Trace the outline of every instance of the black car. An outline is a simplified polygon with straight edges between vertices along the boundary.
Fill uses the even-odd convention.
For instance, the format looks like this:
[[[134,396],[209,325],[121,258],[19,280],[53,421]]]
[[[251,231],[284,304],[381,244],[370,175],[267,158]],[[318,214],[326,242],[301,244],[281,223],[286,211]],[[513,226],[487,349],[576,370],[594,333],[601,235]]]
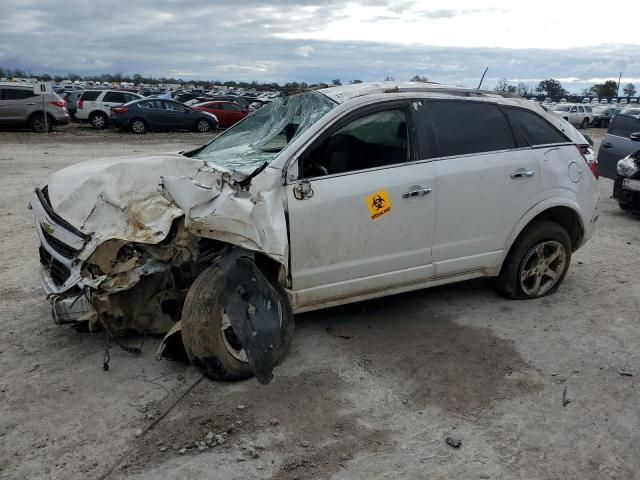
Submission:
[[[137,134],[143,134],[150,130],[193,130],[203,133],[217,128],[218,122],[215,116],[209,113],[195,110],[181,103],[172,100],[160,99],[139,99],[111,109],[111,122],[122,129],[131,131]]]
[[[617,199],[620,207],[624,210],[628,210],[640,212],[640,149],[617,162],[617,174],[614,180],[613,198]]]
[[[601,143],[598,154],[599,171],[601,176],[612,179],[616,178],[618,161],[626,157],[630,154],[640,149],[640,115],[630,115],[626,113],[621,113],[614,116],[608,130]]]

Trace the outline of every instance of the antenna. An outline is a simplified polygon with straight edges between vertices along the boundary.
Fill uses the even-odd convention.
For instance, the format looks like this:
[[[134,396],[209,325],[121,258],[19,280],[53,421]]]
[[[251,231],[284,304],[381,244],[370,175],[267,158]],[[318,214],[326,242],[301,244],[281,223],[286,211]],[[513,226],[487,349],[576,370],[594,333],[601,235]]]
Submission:
[[[484,73],[483,73],[478,86],[477,89],[478,90],[480,89],[486,74],[488,70],[488,66],[487,66],[484,71]]]

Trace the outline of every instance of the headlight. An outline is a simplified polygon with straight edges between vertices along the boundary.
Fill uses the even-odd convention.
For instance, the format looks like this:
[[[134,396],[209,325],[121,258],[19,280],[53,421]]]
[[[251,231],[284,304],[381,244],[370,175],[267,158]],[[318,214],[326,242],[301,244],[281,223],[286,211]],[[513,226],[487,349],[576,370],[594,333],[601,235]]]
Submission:
[[[630,177],[634,175],[640,169],[636,163],[635,154],[632,154],[617,162],[617,171],[618,175],[625,177]]]

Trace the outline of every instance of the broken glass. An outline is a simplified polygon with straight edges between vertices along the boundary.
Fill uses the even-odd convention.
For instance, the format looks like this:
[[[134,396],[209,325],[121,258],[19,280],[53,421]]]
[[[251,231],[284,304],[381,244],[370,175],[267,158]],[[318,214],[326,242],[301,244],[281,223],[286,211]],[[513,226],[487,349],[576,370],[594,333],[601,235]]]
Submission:
[[[304,93],[274,100],[223,134],[192,157],[219,165],[228,169],[248,173],[263,164],[272,162],[286,145],[301,134],[333,108],[336,104],[326,96],[314,91]]]

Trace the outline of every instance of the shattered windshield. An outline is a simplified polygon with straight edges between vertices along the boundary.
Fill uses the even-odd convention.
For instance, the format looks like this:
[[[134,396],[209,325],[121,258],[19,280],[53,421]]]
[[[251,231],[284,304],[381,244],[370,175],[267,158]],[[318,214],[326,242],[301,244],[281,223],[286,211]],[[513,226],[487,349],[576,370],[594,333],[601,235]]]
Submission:
[[[193,158],[211,162],[232,170],[249,172],[265,163],[270,163],[286,145],[317,121],[336,105],[333,101],[318,92],[312,91],[277,99],[263,107],[226,132],[193,156]]]

